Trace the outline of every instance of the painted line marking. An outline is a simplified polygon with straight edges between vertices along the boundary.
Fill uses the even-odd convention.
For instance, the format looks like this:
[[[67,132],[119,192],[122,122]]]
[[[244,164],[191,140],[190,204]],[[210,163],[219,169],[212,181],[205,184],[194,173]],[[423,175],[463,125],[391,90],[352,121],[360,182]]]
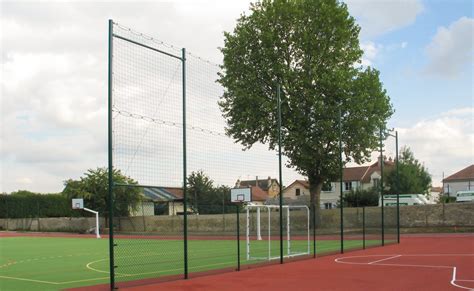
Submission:
[[[369,265],[384,261],[390,260],[401,256],[402,255],[397,255],[393,256],[386,258],[374,261],[368,263]]]
[[[447,268],[452,270],[452,278],[450,284],[456,287],[468,290],[473,290],[473,288],[468,287],[456,284],[456,282],[474,282],[474,280],[466,280],[464,279],[460,280],[456,279],[457,273],[457,266],[429,265],[421,265],[401,264],[379,263],[380,262],[395,258],[404,256],[411,257],[444,256],[474,256],[474,254],[423,254],[421,255],[411,254],[409,255],[392,255],[388,258],[383,259],[367,263],[354,262],[350,262],[344,261],[344,259],[359,258],[363,258],[381,256],[388,256],[386,255],[377,255],[357,256],[341,257],[334,260],[336,263],[349,264],[365,265],[378,266],[387,266],[410,267],[437,268]]]
[[[0,278],[11,279],[23,281],[27,281],[41,283],[49,284],[53,284],[56,285],[61,283],[46,281],[30,279],[21,278],[5,276],[0,276]]]

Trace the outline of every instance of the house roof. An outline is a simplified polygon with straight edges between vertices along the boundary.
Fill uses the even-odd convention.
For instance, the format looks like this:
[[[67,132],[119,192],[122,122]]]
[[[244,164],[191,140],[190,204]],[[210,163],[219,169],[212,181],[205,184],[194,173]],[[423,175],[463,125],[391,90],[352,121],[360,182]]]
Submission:
[[[147,187],[143,188],[143,194],[145,197],[150,199],[154,201],[169,201],[182,200],[183,198],[183,190],[182,188],[172,187]]]
[[[368,166],[367,166],[344,168],[343,173],[343,181],[360,181],[364,183],[369,183],[371,179],[371,175],[375,172],[381,173],[380,165],[378,161]],[[384,169],[392,169],[396,163],[390,160],[384,160]]]
[[[473,180],[474,178],[474,164],[473,164],[451,175],[444,179],[443,178],[443,182],[459,181],[466,180]]]
[[[309,189],[309,182],[305,180],[296,180],[288,186],[286,188],[292,187],[293,185],[298,184],[302,185],[304,188]]]
[[[263,190],[260,187],[252,186],[251,185],[252,201],[266,201],[269,197],[268,193]]]
[[[278,186],[279,184],[277,180],[278,179],[271,179],[270,177],[267,179],[258,179],[258,185],[257,184],[257,180],[244,180],[240,181],[240,187],[258,186],[263,190],[268,192],[269,186],[270,188],[269,181],[274,182],[276,182]]]

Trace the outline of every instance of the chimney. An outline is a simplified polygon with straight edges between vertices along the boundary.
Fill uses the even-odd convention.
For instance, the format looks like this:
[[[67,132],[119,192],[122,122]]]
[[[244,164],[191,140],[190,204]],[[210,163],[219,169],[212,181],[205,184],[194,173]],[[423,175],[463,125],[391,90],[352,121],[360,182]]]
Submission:
[[[240,179],[238,179],[235,184],[236,189],[237,188],[240,188]]]
[[[259,186],[258,181],[258,176],[256,176],[256,185],[254,185],[258,187]]]

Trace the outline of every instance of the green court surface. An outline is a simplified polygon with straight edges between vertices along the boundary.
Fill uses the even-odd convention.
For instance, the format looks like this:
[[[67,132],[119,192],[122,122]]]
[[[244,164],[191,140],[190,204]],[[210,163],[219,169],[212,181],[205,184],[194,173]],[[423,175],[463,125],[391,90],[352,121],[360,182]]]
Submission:
[[[76,238],[44,237],[2,237],[0,241],[0,290],[58,290],[75,287],[108,283],[109,279],[108,239]],[[168,275],[183,274],[183,240],[138,239],[116,239],[116,282],[155,278]],[[189,251],[189,272],[197,272],[236,267],[237,263],[237,242],[233,240],[208,240],[192,240],[188,241]],[[246,242],[241,240],[241,265],[265,262],[268,255],[268,241],[251,241],[251,256],[257,258],[250,260],[246,259]],[[317,242],[317,253],[336,252],[341,248],[338,240],[322,240]],[[307,240],[291,241],[291,253],[307,251]],[[362,242],[358,240],[349,240],[344,242],[345,249],[362,248]],[[279,241],[271,241],[271,256],[279,256]],[[375,240],[366,241],[367,246],[380,244]],[[287,254],[288,247],[285,242],[283,254]],[[311,243],[310,249],[314,248]]]

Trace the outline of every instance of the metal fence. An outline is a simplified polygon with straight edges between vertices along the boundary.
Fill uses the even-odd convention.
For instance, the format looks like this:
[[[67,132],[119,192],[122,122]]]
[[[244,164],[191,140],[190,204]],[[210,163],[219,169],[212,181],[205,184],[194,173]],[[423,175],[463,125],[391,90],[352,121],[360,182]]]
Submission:
[[[344,207],[344,203],[339,203],[339,208],[324,210],[302,201],[297,207],[283,197],[282,187],[297,179],[304,179],[295,170],[283,166],[287,160],[280,152],[269,150],[266,145],[259,144],[243,151],[242,146],[226,135],[226,122],[219,107],[219,101],[224,89],[216,82],[221,67],[168,44],[109,21],[109,214],[110,282],[112,288],[182,278],[186,279],[198,275],[246,268],[333,253],[385,244],[383,218],[393,227],[393,213],[380,207]],[[137,188],[146,199],[130,216],[124,217],[111,211],[122,203],[126,208],[126,202],[114,198],[118,190],[124,192]],[[249,187],[254,190],[253,201],[268,212],[247,211],[244,206],[230,203],[230,190],[234,187]],[[112,170],[117,170],[136,181],[133,185],[112,182]],[[280,120],[279,106],[275,103],[274,114]],[[268,207],[268,196],[273,197],[275,204]],[[265,195],[259,195],[259,189],[264,189]],[[274,92],[278,97],[278,85]]]

